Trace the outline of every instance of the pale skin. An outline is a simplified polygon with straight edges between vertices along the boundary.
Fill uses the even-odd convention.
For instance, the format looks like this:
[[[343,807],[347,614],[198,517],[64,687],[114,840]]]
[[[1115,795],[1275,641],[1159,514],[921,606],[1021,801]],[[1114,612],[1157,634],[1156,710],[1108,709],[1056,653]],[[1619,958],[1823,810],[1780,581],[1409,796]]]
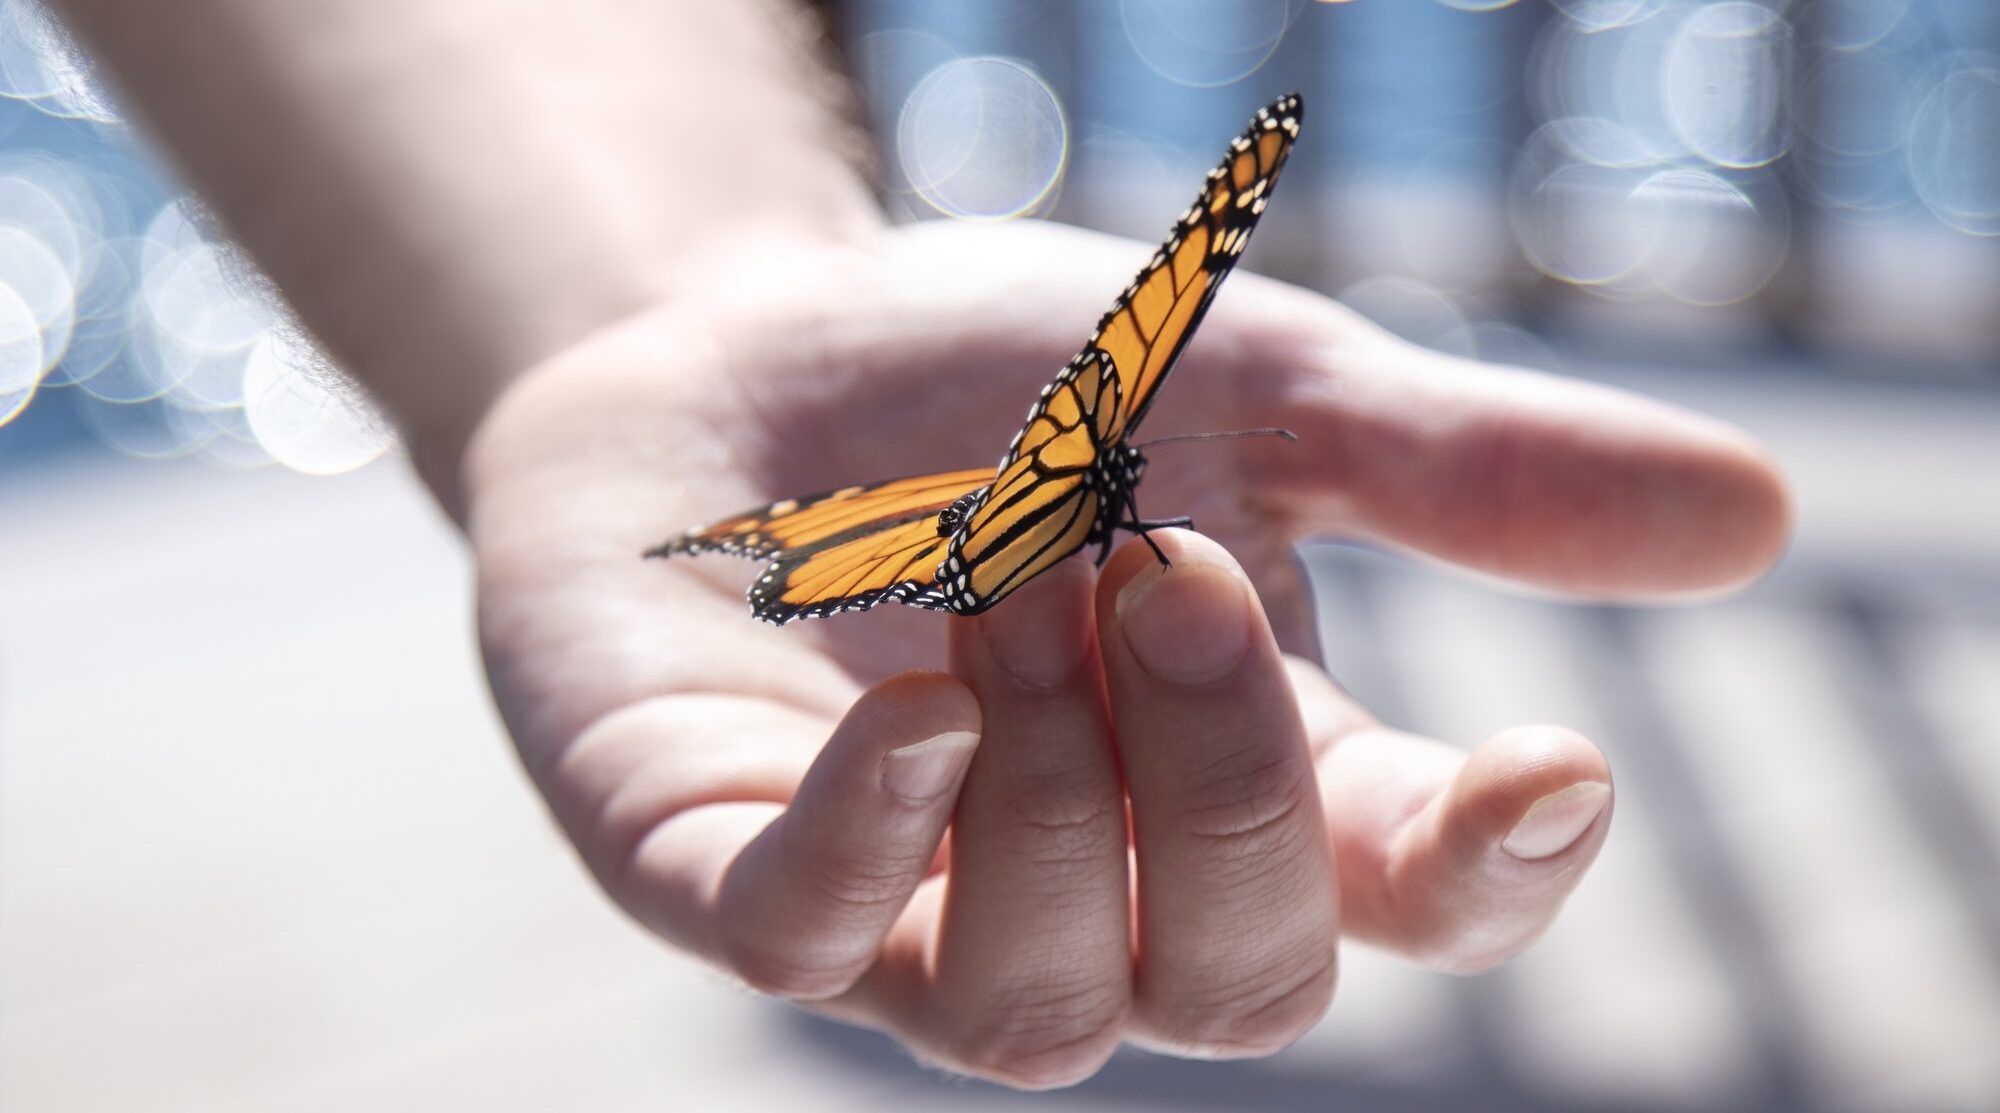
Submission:
[[[421,471],[466,531],[478,563],[480,631],[491,682],[529,773],[604,889],[643,925],[757,988],[892,1034],[924,1060],[1011,1085],[1040,1088],[1089,1077],[1122,1041],[1189,1057],[1268,1055],[1335,1005],[1339,945],[1362,940],[1442,971],[1484,970],[1534,941],[1595,857],[1610,825],[1610,771],[1592,742],[1557,726],[1525,725],[1461,748],[1380,725],[1312,663],[1312,624],[1292,545],[1314,534],[1361,536],[1523,584],[1597,598],[1655,599],[1744,583],[1777,558],[1790,525],[1783,482],[1751,440],[1724,425],[1611,390],[1429,354],[1391,338],[1321,296],[1247,274],[1232,279],[1141,435],[1282,424],[1300,438],[1162,447],[1138,496],[1149,516],[1192,515],[1203,533],[1156,532],[1172,568],[1129,540],[1100,571],[1073,559],[974,620],[896,609],[774,628],[751,622],[740,594],[757,568],[722,556],[642,562],[637,554],[686,526],[751,505],[841,484],[997,460],[1022,412],[1154,247],[1053,226],[887,228],[830,135],[838,132],[778,4],[539,4],[436,0],[409,34],[383,34],[411,9],[385,0],[324,0],[311,18],[263,0],[193,0],[179,9],[201,37],[145,28],[138,0],[72,0],[65,6],[184,164],[332,348],[411,430]],[[694,152],[722,103],[775,129],[726,187]],[[582,115],[554,137],[534,122]]]

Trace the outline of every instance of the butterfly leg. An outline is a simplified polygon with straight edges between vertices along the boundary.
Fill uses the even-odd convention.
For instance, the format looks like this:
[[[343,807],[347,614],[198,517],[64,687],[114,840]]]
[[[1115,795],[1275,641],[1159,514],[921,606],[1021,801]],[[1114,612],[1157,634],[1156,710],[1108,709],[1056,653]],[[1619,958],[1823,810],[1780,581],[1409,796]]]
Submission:
[[[1182,516],[1177,518],[1154,520],[1139,520],[1123,523],[1123,527],[1134,532],[1149,545],[1163,566],[1171,567],[1172,562],[1149,536],[1149,531],[1158,528],[1191,528],[1192,524],[1190,517]]]
[[[1149,536],[1149,531],[1158,528],[1192,528],[1192,519],[1186,515],[1168,519],[1150,520],[1139,517],[1135,494],[1129,489],[1124,492],[1124,502],[1131,515],[1129,519],[1119,523],[1119,527],[1132,531],[1147,543],[1163,566],[1171,567],[1172,562]]]

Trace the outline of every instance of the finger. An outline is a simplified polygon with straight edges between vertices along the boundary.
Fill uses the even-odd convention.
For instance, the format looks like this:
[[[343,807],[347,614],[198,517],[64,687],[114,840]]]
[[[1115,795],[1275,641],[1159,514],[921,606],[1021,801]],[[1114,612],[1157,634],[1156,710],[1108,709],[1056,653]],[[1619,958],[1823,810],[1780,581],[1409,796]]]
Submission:
[[[1091,605],[1095,572],[1081,559],[1061,562],[977,620],[953,622],[953,668],[971,687],[981,706],[985,736],[960,798],[952,832],[950,864],[928,1016],[904,1018],[897,1031],[928,1055],[962,1070],[1023,1087],[1060,1086],[1091,1075],[1117,1046],[1129,995],[1130,965],[1126,819],[1095,654]]]
[[[1580,735],[1560,727],[1528,726],[1502,732],[1469,754],[1439,742],[1378,727],[1357,712],[1322,673],[1303,665],[1293,670],[1309,722],[1339,723],[1319,759],[1319,778],[1340,870],[1344,932],[1439,969],[1463,972],[1485,969],[1521,951],[1542,933],[1594,859],[1608,831],[1613,798],[1609,769],[1601,753]]]
[[[1244,573],[1220,546],[1197,533],[1163,529],[1150,535],[1173,564],[1164,568],[1144,543],[1129,542],[1111,559],[1098,594],[1098,621],[1119,752],[1130,795],[1138,877],[1139,962],[1134,985],[1134,1030],[1148,1044],[1176,1053],[1218,1057],[1270,1054],[1291,1043],[1323,1015],[1334,989],[1337,931],[1334,872],[1307,739],[1278,647]]]
[[[770,805],[722,802],[692,808],[656,826],[636,853],[638,885],[652,891],[684,894],[702,923],[691,943],[760,991],[801,999],[820,999],[843,992],[871,965],[897,916],[929,869],[980,735],[979,709],[964,685],[943,673],[910,673],[887,680],[861,696],[842,720],[782,811]]]
[[[1406,344],[1323,299],[1269,283],[1253,283],[1237,310],[1218,321],[1249,335],[1237,368],[1247,379],[1272,378],[1266,408],[1247,420],[1287,425],[1299,436],[1297,445],[1243,443],[1244,458],[1305,532],[1359,532],[1462,565],[1546,588],[1603,596],[1655,595],[1716,588],[1744,581],[1768,567],[1782,551],[1790,531],[1789,495],[1773,460],[1741,430],[1634,394],[1545,374],[1454,358]]]

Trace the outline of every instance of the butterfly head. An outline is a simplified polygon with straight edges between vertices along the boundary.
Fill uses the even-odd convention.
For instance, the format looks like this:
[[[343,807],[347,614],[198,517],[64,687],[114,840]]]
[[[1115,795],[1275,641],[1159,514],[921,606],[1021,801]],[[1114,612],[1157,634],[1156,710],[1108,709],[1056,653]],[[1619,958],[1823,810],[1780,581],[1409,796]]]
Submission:
[[[940,512],[937,519],[936,532],[939,537],[949,537],[956,533],[987,491],[983,487],[960,497]]]
[[[1129,489],[1136,487],[1145,472],[1148,462],[1145,456],[1137,448],[1121,444],[1115,456],[1116,465],[1122,470],[1122,477],[1125,487]]]

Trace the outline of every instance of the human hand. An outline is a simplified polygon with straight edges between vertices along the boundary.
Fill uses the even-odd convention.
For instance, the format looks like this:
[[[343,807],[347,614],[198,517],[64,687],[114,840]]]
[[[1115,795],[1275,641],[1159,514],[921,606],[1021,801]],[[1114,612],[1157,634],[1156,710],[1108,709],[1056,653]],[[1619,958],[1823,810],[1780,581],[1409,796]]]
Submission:
[[[1308,661],[1313,624],[1292,544],[1315,533],[1366,537],[1527,584],[1599,597],[1654,596],[1742,582],[1776,558],[1789,526],[1782,483],[1746,438],[1716,424],[1601,388],[1446,358],[1399,343],[1326,299],[1247,274],[1229,283],[1138,437],[1282,424],[1300,442],[1231,441],[1161,450],[1138,496],[1149,515],[1191,514],[1205,535],[1156,532],[1174,567],[1129,541],[1100,573],[1071,559],[975,620],[892,608],[776,629],[751,621],[741,595],[756,567],[718,557],[642,562],[637,554],[683,527],[758,503],[844,484],[996,461],[1027,407],[1149,249],[1072,229],[1025,223],[996,228],[929,225],[885,233],[871,251],[777,247],[717,263],[703,294],[629,321],[538,367],[505,394],[476,434],[461,476],[479,569],[481,634],[493,687],[531,776],[606,891],[649,928],[761,989],[891,1033],[928,1061],[1017,1086],[1061,1085],[1092,1074],[1122,1039],[1186,1056],[1255,1056],[1286,1046],[1328,1007],[1340,938],[1367,940],[1440,970],[1484,969],[1533,941],[1594,857],[1609,823],[1609,770],[1591,743],[1559,727],[1518,727],[1465,752],[1378,725]]]

